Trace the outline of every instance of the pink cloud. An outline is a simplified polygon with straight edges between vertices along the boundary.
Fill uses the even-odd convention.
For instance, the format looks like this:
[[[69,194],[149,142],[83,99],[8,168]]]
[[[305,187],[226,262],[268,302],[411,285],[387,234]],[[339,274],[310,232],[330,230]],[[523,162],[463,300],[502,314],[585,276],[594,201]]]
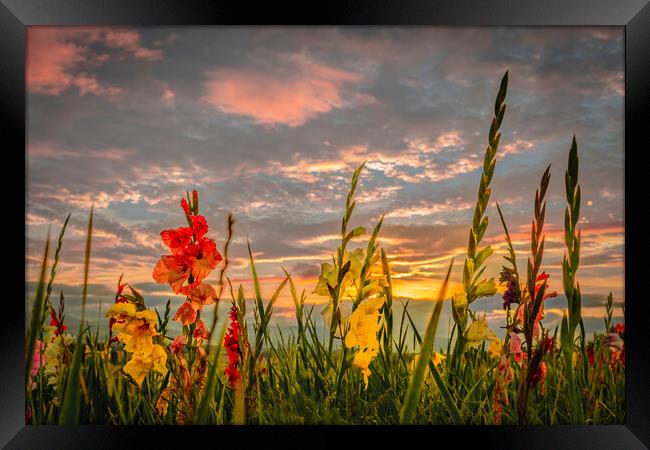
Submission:
[[[91,158],[118,161],[124,160],[136,154],[135,149],[125,148],[115,148],[93,149],[85,148],[71,149],[63,148],[59,146],[55,146],[43,141],[30,142],[27,148],[28,158],[65,158],[69,157],[76,158]]]
[[[29,27],[27,35],[27,53],[26,76],[27,87],[31,92],[52,95],[57,95],[70,88],[75,87],[79,90],[80,95],[91,94],[106,98],[113,98],[121,92],[120,88],[101,83],[89,70],[108,62],[113,57],[120,59],[127,57],[148,61],[162,58],[161,50],[144,48],[141,44],[139,33],[131,30],[112,28],[58,27]],[[93,44],[99,44],[110,50],[119,52],[113,56],[107,53],[94,53],[89,46]]]
[[[168,88],[164,88],[163,93],[161,97],[161,101],[166,104],[168,105],[173,104],[175,98],[175,94],[172,90]]]
[[[363,78],[361,74],[328,66],[302,55],[283,55],[279,57],[284,71],[271,72],[252,68],[221,69],[210,72],[205,87],[205,93],[202,100],[225,113],[247,116],[262,124],[269,126],[280,124],[296,127],[316,116],[347,105],[342,93],[346,85],[362,83]],[[371,104],[377,100],[367,95],[351,96],[359,104]]]
[[[51,28],[28,29],[26,73],[26,79],[29,89],[36,92],[52,95],[57,95],[72,84],[73,77],[69,71],[77,64],[84,61],[83,48],[74,43],[63,40],[59,30]]]

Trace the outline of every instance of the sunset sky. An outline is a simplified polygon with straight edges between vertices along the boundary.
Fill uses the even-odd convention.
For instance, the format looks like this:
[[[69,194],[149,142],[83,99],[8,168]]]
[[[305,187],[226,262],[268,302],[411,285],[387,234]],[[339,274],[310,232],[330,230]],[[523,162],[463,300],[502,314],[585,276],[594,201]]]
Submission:
[[[623,301],[624,271],[623,28],[269,28],[55,28],[29,27],[27,44],[27,281],[36,280],[48,225],[54,238],[69,211],[72,216],[59,265],[54,293],[63,290],[73,309],[81,284],[85,228],[91,204],[95,209],[89,305],[110,302],[120,273],[144,293],[148,304],[158,306],[171,295],[169,286],[156,284],[150,275],[158,258],[166,252],[158,232],[185,224],[178,202],[187,190],[198,189],[201,209],[211,227],[210,235],[222,250],[228,211],[236,220],[229,277],[252,294],[245,240],[250,239],[265,293],[275,289],[286,267],[308,294],[314,289],[322,263],[335,251],[351,173],[361,162],[367,161],[358,189],[358,204],[352,224],[370,228],[385,214],[380,241],[390,258],[398,296],[424,301],[433,298],[451,258],[455,257],[454,281],[458,283],[498,84],[505,70],[510,70],[507,103],[488,213],[490,222],[485,241],[495,248],[486,275],[497,276],[505,255],[504,236],[494,202],[500,203],[510,229],[522,269],[530,250],[529,240],[535,190],[546,165],[552,164],[547,210],[544,269],[551,274],[551,288],[562,293],[560,264],[563,256],[564,176],[572,134],[576,134],[580,164],[582,248],[578,279],[585,297],[583,315],[602,323],[602,296],[612,291],[619,302]],[[502,313],[500,299],[483,299],[480,308],[494,319]],[[294,309],[286,291],[276,307],[278,317],[291,317]],[[556,300],[546,317],[556,324],[566,300]],[[323,302],[324,298],[310,295],[309,302]]]

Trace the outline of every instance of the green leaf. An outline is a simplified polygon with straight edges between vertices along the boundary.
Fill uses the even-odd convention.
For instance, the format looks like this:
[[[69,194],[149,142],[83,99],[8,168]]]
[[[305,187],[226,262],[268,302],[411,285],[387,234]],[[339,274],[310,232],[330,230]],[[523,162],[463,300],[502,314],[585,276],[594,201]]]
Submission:
[[[346,242],[359,236],[361,236],[365,234],[366,233],[366,229],[362,226],[358,226],[348,233],[344,239]]]
[[[400,411],[400,424],[411,424],[413,420],[419,400],[426,369],[432,357],[436,330],[444,298],[446,293],[450,275],[453,264],[452,260],[447,271],[445,278],[438,293],[433,313],[427,326],[421,346],[420,353],[416,358],[415,367],[411,376],[404,402]]]
[[[482,264],[494,253],[493,249],[489,246],[487,246],[478,253],[475,259],[475,266],[480,268]]]
[[[475,294],[475,298],[480,298],[493,295],[495,294],[497,290],[495,281],[492,277],[492,279],[481,281],[476,288]]]

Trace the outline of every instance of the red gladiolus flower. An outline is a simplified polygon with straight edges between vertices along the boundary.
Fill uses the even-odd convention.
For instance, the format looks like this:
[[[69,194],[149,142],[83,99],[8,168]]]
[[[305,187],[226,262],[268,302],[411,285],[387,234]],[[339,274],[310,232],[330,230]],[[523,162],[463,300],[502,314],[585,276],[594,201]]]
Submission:
[[[595,363],[595,359],[594,348],[593,343],[590,343],[587,347],[587,352],[588,360],[590,365],[594,365]]]
[[[181,205],[191,226],[165,230],[161,232],[161,239],[171,251],[171,255],[162,256],[154,268],[152,275],[155,281],[161,284],[169,284],[176,294],[181,293],[190,296],[191,291],[197,287],[217,266],[223,258],[217,249],[215,241],[204,236],[208,231],[208,225],[204,216],[197,215],[198,211],[198,193],[193,191],[193,199],[192,210],[186,198],[181,200]],[[212,302],[204,300],[203,304],[208,304]],[[195,305],[195,309],[200,310],[200,306]],[[192,281],[188,285],[184,283]]]
[[[229,314],[230,322],[230,326],[226,335],[224,338],[224,346],[226,346],[229,363],[225,371],[230,388],[234,388],[239,376],[238,366],[239,364],[239,336],[241,332],[241,329],[237,319],[237,308],[233,305]]]
[[[196,339],[202,339],[204,340],[208,338],[208,331],[204,324],[202,320],[198,320],[197,324],[195,330],[194,328],[193,337]]]
[[[172,354],[177,355],[179,354],[188,341],[188,339],[187,335],[183,334],[176,336],[170,346],[170,350]]]
[[[190,214],[190,211],[189,206],[187,200],[183,198],[180,203],[182,208],[186,215],[187,216],[191,215]]]
[[[160,234],[163,241],[170,249],[173,255],[179,254],[181,252],[191,243],[192,237],[192,229],[188,227],[178,227],[180,228],[163,230]]]
[[[543,360],[533,375],[531,380],[532,382],[533,387],[535,387],[539,381],[542,390],[542,393],[544,388],[543,386],[545,377],[547,372],[547,368],[545,360],[544,362]]]
[[[200,215],[191,216],[191,221],[193,230],[197,240],[201,239],[208,231],[208,226],[205,217]]]
[[[118,287],[115,298],[115,303],[126,303],[129,301],[122,294],[124,287],[128,284],[126,283],[122,284],[118,284]]]
[[[544,345],[546,346],[546,351],[550,353],[551,352],[554,350],[554,339],[551,337],[547,336],[545,339]]]
[[[179,321],[183,326],[187,326],[195,322],[197,318],[197,311],[194,309],[189,301],[185,301],[176,313],[173,318],[174,321]]]
[[[58,336],[68,329],[69,328],[65,325],[64,325],[62,320],[58,318],[56,313],[53,307],[51,305],[50,310],[50,314],[51,320],[49,325],[55,327],[54,334]]]
[[[547,284],[541,304],[537,314],[534,320],[533,327],[533,338],[537,338],[539,334],[539,322],[544,319],[544,303],[543,301],[549,298],[557,297],[557,292],[548,292],[548,284]],[[536,296],[539,290],[544,283],[549,279],[550,275],[545,272],[541,272],[538,276],[537,275],[534,295]],[[519,320],[523,322],[524,308],[519,308],[518,312],[518,316]]]
[[[614,328],[615,331],[618,335],[622,337],[625,331],[625,325],[622,323],[617,323]]]

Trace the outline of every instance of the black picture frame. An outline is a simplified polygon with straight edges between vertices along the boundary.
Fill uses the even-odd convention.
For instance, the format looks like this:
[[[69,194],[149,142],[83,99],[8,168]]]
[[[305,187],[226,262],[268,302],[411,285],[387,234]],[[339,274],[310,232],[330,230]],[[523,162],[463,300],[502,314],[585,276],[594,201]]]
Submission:
[[[5,224],[12,223],[4,236],[16,254],[26,248],[24,227],[25,209],[17,187],[21,181],[25,189],[25,43],[26,27],[34,25],[203,25],[268,23],[287,24],[498,26],[620,26],[625,28],[625,239],[626,359],[626,424],[621,426],[447,427],[243,427],[193,427],[25,426],[23,385],[24,369],[23,349],[25,308],[18,295],[9,292],[26,273],[17,256],[5,256],[3,265],[6,276],[0,342],[0,443],[8,448],[157,448],[169,448],[176,440],[188,445],[198,445],[199,440],[209,443],[210,447],[225,445],[225,441],[238,442],[248,448],[251,436],[263,440],[262,445],[297,446],[349,446],[349,436],[369,446],[384,442],[388,436],[408,445],[439,445],[443,438],[451,445],[530,449],[573,448],[634,449],[650,447],[650,385],[647,375],[650,369],[648,322],[648,300],[643,295],[647,255],[644,211],[648,198],[642,155],[647,150],[646,123],[650,107],[650,6],[647,0],[520,0],[514,1],[420,0],[400,3],[383,0],[358,0],[344,4],[279,4],[275,2],[256,4],[211,1],[153,0],[142,1],[124,0],[0,0],[0,91],[5,169],[3,184]]]

